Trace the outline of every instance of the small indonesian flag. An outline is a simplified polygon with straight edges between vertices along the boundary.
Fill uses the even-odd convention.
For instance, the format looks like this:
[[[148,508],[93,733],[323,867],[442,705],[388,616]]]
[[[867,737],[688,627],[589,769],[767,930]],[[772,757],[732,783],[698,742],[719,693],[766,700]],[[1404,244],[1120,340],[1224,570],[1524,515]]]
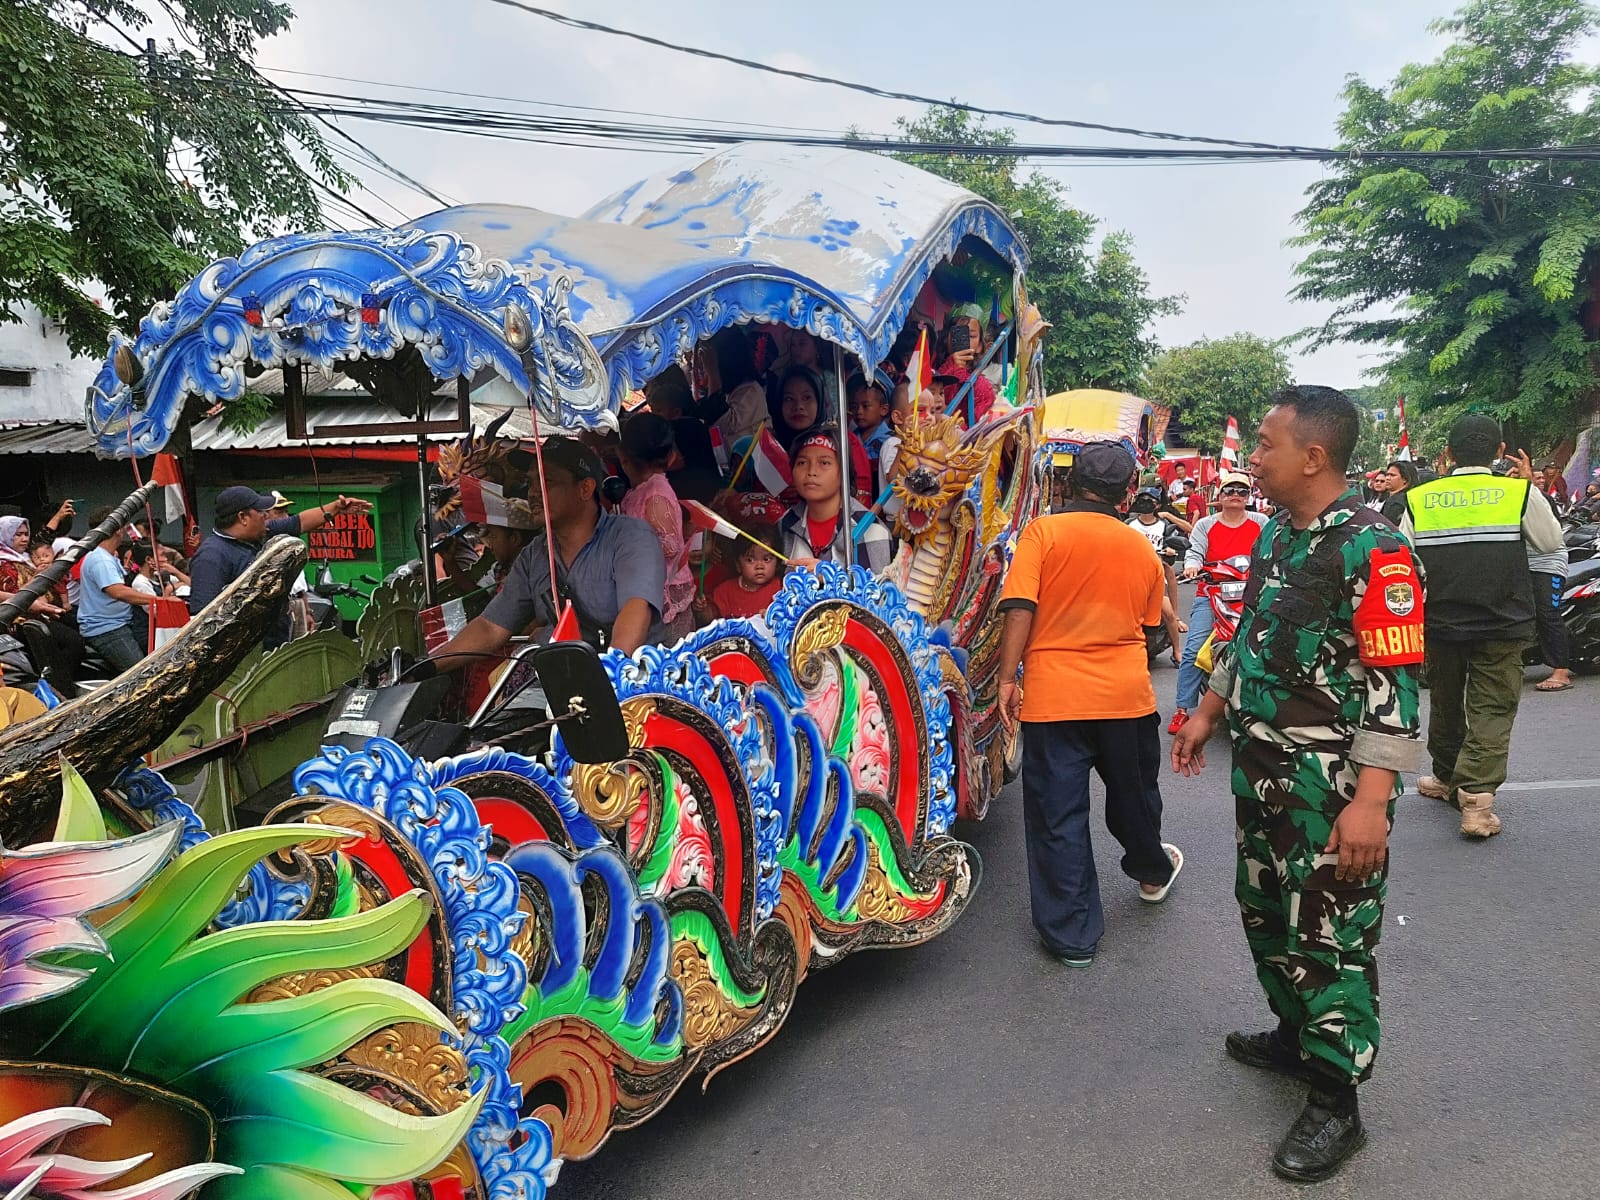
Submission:
[[[740,530],[704,503],[690,499],[681,501],[688,515],[691,528],[702,533],[711,533],[732,539],[737,539],[742,535]]]
[[[1224,470],[1239,470],[1239,457],[1240,437],[1238,424],[1234,416],[1228,416],[1220,457],[1220,462]]]
[[[914,407],[918,405],[921,394],[933,386],[933,366],[928,344],[927,327],[922,327],[917,345],[907,365],[906,378]]]
[[[180,468],[175,455],[161,453],[156,455],[151,474],[151,481],[162,486],[165,503],[165,522],[181,522],[187,511]]]
[[[726,474],[728,467],[728,454],[722,431],[718,426],[714,425],[710,428],[709,437],[713,454],[720,474]]]
[[[157,597],[149,607],[149,644],[152,653],[158,651],[175,638],[188,621],[190,616],[186,601],[179,598]]]
[[[468,475],[461,475],[459,482],[460,509],[463,522],[496,525],[504,527],[521,527],[513,524],[511,508],[508,504],[501,485]]]
[[[774,497],[780,495],[792,486],[792,474],[787,453],[768,427],[763,426],[758,436],[758,443],[750,459],[751,466],[762,488]]]
[[[1396,459],[1402,461],[1411,461],[1412,457],[1406,425],[1404,402],[1404,397],[1400,395],[1397,399],[1397,406],[1399,437]]]

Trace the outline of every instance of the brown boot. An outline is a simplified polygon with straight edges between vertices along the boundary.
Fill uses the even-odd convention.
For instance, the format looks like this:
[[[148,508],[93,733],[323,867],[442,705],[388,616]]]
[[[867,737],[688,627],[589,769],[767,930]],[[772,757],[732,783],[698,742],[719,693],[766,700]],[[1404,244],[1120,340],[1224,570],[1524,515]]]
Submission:
[[[1501,819],[1491,811],[1494,798],[1493,792],[1477,793],[1461,791],[1458,793],[1462,815],[1460,829],[1462,834],[1476,838],[1487,838],[1500,832],[1502,827]]]

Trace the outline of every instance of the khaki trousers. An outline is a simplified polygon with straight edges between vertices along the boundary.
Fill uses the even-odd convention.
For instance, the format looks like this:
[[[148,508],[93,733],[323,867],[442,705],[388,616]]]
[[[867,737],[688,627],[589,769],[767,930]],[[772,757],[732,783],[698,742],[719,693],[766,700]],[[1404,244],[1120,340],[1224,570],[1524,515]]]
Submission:
[[[1489,640],[1462,642],[1428,641],[1427,665],[1431,702],[1428,742],[1434,776],[1457,792],[1492,793],[1505,781],[1510,740],[1522,689],[1524,640]]]

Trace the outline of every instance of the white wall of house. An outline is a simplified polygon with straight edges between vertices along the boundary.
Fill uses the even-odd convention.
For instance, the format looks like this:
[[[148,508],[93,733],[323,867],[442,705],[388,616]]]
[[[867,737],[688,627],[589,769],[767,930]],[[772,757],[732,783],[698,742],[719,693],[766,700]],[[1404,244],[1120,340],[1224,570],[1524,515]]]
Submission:
[[[100,360],[73,356],[61,331],[32,306],[19,305],[22,321],[0,323],[0,422],[31,421],[67,421],[83,423],[85,396],[101,365]]]

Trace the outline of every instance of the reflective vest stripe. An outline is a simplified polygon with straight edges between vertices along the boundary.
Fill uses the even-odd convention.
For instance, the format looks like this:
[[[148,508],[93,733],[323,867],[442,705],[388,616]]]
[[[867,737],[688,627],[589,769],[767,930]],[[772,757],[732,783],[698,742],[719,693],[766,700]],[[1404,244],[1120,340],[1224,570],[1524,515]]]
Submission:
[[[1528,480],[1473,473],[1466,475],[1446,476],[1412,488],[1406,493],[1408,508],[1418,543],[1440,543],[1447,538],[1451,541],[1512,541],[1520,538],[1522,521],[1530,490]]]
[[[1498,526],[1456,530],[1433,530],[1417,533],[1413,541],[1418,545],[1427,544],[1431,545],[1474,542],[1518,542],[1522,536],[1519,526],[1509,528]]]

